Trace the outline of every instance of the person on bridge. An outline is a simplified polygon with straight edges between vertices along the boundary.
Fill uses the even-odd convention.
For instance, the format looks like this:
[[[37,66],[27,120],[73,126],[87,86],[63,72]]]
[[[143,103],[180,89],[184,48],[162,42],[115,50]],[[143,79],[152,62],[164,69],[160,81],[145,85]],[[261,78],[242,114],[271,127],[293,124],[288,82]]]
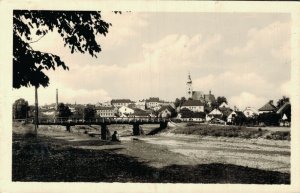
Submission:
[[[117,131],[113,131],[115,132],[113,133],[111,141],[115,141],[120,142],[119,138],[119,134],[118,136]]]

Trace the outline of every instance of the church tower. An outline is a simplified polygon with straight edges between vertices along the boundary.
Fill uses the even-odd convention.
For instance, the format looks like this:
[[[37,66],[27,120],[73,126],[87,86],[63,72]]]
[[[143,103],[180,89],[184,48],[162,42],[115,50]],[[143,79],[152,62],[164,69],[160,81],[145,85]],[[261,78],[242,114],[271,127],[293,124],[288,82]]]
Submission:
[[[192,93],[193,91],[192,86],[192,82],[191,77],[189,72],[188,77],[188,79],[186,83],[187,88],[186,99],[192,98]]]

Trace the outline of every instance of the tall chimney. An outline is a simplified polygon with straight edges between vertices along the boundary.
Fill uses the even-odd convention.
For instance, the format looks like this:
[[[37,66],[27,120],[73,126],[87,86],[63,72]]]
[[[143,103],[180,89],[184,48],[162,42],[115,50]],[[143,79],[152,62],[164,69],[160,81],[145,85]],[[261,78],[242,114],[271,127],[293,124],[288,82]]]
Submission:
[[[58,89],[56,89],[56,110],[58,110]]]

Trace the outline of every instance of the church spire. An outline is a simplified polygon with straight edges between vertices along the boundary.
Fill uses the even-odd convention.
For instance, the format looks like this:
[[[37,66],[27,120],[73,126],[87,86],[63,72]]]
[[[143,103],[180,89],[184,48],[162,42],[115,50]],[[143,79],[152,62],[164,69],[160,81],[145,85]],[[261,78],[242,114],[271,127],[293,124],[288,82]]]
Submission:
[[[192,82],[191,77],[189,72],[188,75],[188,79],[187,84],[192,84]]]
[[[188,74],[188,79],[186,83],[187,87],[187,91],[186,96],[187,99],[192,98],[192,91],[193,93],[192,84],[192,80],[189,72]]]

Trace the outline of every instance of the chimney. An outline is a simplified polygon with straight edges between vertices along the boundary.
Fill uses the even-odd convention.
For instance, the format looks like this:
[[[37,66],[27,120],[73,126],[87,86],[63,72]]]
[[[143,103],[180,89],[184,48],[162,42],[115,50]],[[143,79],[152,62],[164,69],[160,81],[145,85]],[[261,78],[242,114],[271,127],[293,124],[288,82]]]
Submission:
[[[211,90],[209,90],[209,95],[211,95]]]
[[[56,111],[58,108],[58,89],[56,89]]]

